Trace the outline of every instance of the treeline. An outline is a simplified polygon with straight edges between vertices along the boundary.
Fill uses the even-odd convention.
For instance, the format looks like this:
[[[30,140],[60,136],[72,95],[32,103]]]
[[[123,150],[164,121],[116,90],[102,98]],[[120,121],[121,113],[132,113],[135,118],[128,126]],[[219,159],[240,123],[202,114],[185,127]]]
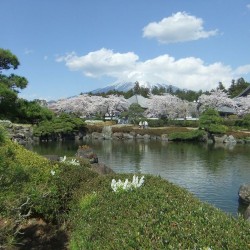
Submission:
[[[122,95],[127,99],[131,97],[136,94],[142,96],[146,98],[151,94],[156,95],[162,95],[166,93],[172,94],[183,100],[186,100],[190,102],[197,101],[199,97],[203,94],[209,94],[209,91],[203,91],[201,90],[197,91],[181,89],[176,89],[171,86],[171,85],[167,88],[154,86],[152,90],[148,88],[143,87],[139,85],[139,82],[135,82],[134,88],[129,90],[130,91],[124,92],[115,90],[111,90],[105,93],[98,93],[94,94],[90,92],[89,94],[92,95],[99,95],[105,97],[109,95]],[[222,82],[219,82],[218,85],[217,89],[220,89],[224,91],[228,94],[230,98],[233,98],[237,96],[249,86],[250,86],[250,83],[244,80],[244,78],[240,78],[236,80],[233,79],[229,88],[225,88],[225,87]]]

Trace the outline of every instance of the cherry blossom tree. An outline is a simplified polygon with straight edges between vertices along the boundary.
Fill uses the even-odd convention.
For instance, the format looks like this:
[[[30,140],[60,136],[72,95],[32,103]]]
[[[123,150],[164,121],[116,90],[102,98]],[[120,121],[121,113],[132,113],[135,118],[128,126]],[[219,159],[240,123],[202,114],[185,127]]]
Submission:
[[[229,98],[228,94],[222,90],[220,89],[215,89],[217,90],[212,90],[209,95],[203,94],[199,97],[197,104],[198,103],[197,109],[198,107],[199,112],[203,112],[204,110],[208,108],[217,109],[224,106],[232,108],[234,108],[236,107],[236,103],[233,99]]]
[[[246,96],[248,97],[239,97],[234,99],[234,100],[236,103],[236,111],[238,116],[245,116],[246,114],[250,114],[250,95]]]
[[[111,95],[107,97],[97,96],[92,96],[85,94],[65,99],[61,99],[56,102],[49,104],[49,108],[57,113],[64,112],[78,114],[76,115],[87,117],[94,115],[98,115],[103,116],[107,113],[112,116],[116,112],[121,112],[128,109],[128,103],[124,97],[122,96]]]
[[[158,95],[151,95],[149,100],[148,103],[148,108],[145,112],[146,116],[149,117],[158,117],[158,118],[162,117],[166,117],[172,119],[179,117],[183,117],[184,119],[187,115],[188,111],[188,102],[184,101],[177,97],[173,95],[169,94],[165,94],[160,96]]]

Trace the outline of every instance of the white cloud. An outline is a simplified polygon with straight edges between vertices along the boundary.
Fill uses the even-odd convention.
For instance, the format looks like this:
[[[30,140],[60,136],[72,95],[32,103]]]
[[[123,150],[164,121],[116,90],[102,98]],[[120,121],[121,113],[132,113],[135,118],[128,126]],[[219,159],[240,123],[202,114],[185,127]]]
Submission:
[[[71,70],[81,70],[86,76],[93,77],[100,77],[106,75],[106,76],[117,77],[119,76],[121,72],[126,72],[131,70],[135,65],[139,57],[132,52],[123,53],[115,53],[111,50],[103,48],[97,51],[91,52],[84,56],[77,56],[75,52],[72,52],[64,56],[56,58],[56,61],[60,62],[65,61],[67,67]]]
[[[178,12],[171,16],[163,19],[159,22],[153,22],[149,24],[143,28],[143,37],[152,38],[156,38],[159,42],[167,44],[170,43],[182,42],[196,40],[203,38],[207,38],[213,36],[217,34],[217,30],[205,31],[203,25],[203,20],[194,16],[189,15],[185,12]]]
[[[229,66],[225,65],[220,62],[216,62],[211,64],[207,64],[199,58],[191,57],[176,59],[167,54],[162,55],[145,61],[139,61],[139,57],[132,52],[124,53],[115,53],[111,50],[105,49],[100,49],[100,50],[88,53],[87,55],[81,56],[77,56],[75,52],[70,53],[56,59],[59,62],[65,62],[66,66],[71,70],[75,70],[83,72],[86,77],[104,77],[106,76],[114,78],[114,81],[118,82],[122,82],[126,81],[131,82],[139,81],[139,82],[162,83],[168,83],[177,86],[177,87],[195,90],[210,90],[217,87],[220,80],[227,87],[229,87],[232,79],[233,79],[241,73],[246,72],[250,70],[250,65],[240,67],[234,70]]]
[[[246,74],[250,74],[250,64],[246,65],[244,65],[237,68],[234,72],[235,75],[241,76]]]
[[[43,59],[46,61],[48,60],[48,56],[46,54]]]
[[[250,4],[248,4],[246,5],[247,9],[249,9],[250,11]]]

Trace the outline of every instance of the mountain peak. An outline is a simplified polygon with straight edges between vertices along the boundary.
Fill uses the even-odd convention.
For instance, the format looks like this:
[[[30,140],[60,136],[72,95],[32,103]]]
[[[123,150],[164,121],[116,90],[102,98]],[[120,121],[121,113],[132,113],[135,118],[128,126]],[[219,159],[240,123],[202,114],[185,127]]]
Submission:
[[[95,90],[89,91],[94,94],[101,93],[106,93],[109,91],[115,90],[118,91],[126,92],[134,88],[135,84],[134,82],[121,82],[117,83],[111,84],[103,88],[93,89]],[[147,82],[139,82],[139,86],[142,87],[147,88],[151,90],[155,87],[162,88],[162,87],[167,89],[170,87],[172,87],[173,91],[175,92],[178,88],[172,85],[163,83],[157,83],[155,84]]]

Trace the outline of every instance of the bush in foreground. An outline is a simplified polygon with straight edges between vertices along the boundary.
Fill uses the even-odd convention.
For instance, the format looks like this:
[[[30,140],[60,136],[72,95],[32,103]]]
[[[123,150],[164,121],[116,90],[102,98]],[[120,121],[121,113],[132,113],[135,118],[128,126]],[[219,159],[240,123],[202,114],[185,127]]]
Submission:
[[[70,207],[69,206],[74,191],[78,189],[81,183],[90,181],[98,175],[90,170],[88,164],[83,162],[79,165],[51,162],[44,158],[34,153],[27,150],[23,147],[6,139],[0,146],[0,226],[0,247],[7,248],[13,246],[20,236],[21,225],[26,223],[24,221],[31,217],[38,217],[50,222],[59,224],[66,219]]]
[[[78,198],[78,203],[71,215],[73,225],[70,240],[70,249],[74,250],[83,249],[196,249],[249,249],[250,235],[250,227],[242,218],[236,219],[229,216],[209,205],[201,202],[185,190],[157,177],[146,175],[144,184],[139,188],[132,191],[122,192],[113,192],[110,185],[112,179],[132,179],[131,175],[119,175],[97,178],[92,184],[92,188],[86,192],[86,186],[82,186],[78,193],[81,194]]]

